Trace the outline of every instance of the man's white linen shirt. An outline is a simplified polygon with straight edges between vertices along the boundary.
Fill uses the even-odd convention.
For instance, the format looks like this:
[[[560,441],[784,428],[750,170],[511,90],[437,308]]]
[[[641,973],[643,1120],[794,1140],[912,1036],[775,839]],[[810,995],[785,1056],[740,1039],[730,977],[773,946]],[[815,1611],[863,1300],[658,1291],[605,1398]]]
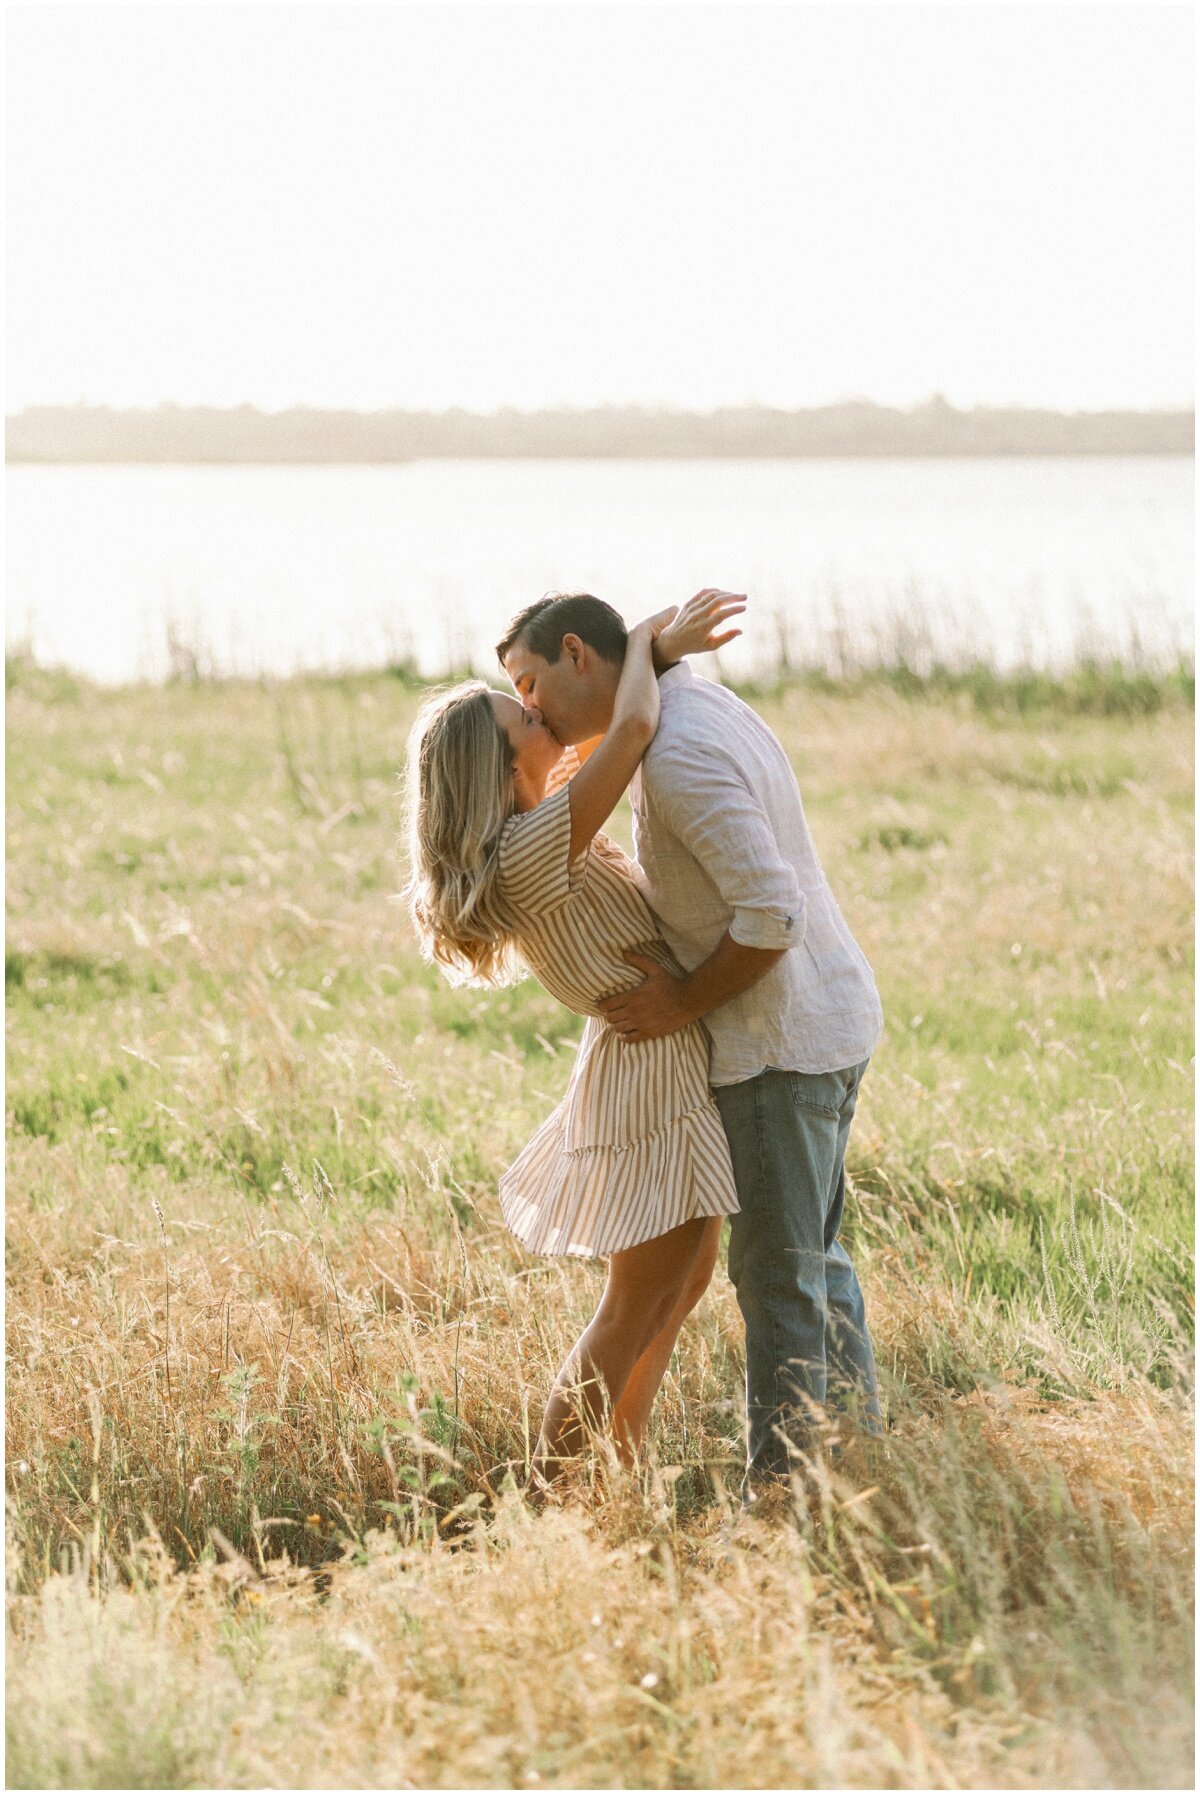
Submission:
[[[757,714],[726,688],[698,676],[683,662],[660,677],[660,724],[631,788],[638,881],[674,953],[688,972],[709,957],[727,931],[743,946],[788,950],[757,983],[704,1016],[712,1041],[710,1082],[717,1086],[741,1082],[769,1068],[813,1073],[844,1069],[867,1059],[880,1037],[883,1013],[871,969],[837,907],[812,841],[795,777],[780,743]]]

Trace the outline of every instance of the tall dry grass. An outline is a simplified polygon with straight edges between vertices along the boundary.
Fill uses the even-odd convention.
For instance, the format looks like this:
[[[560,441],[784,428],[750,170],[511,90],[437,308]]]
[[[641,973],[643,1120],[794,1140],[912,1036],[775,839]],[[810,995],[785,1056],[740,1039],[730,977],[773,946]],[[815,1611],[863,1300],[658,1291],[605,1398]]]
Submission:
[[[723,1271],[686,1331],[660,1401],[649,1463],[631,1480],[598,1461],[568,1502],[535,1516],[516,1497],[551,1371],[592,1309],[602,1268],[526,1258],[499,1224],[495,1178],[564,1086],[577,1025],[531,986],[490,998],[448,991],[417,960],[394,906],[395,769],[414,695],[386,679],[104,694],[20,677],[10,695],[8,1311],[9,1779],[12,1786],[1182,1786],[1190,1784],[1191,1478],[1190,715],[1176,694],[1145,716],[982,712],[968,694],[785,689],[762,705],[794,756],[831,877],[877,970],[890,1018],[852,1139],[852,1246],[866,1286],[892,1423],[885,1440],[815,1457],[816,1494],[739,1517],[741,1324]]]

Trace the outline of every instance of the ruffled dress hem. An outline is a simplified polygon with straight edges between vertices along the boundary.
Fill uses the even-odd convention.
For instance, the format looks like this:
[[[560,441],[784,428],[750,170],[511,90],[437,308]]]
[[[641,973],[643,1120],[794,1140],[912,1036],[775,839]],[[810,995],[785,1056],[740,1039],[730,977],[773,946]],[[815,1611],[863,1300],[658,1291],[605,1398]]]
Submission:
[[[628,1249],[695,1218],[723,1217],[739,1210],[723,1128],[716,1108],[707,1102],[674,1117],[650,1133],[626,1143],[568,1148],[564,1145],[564,1119],[560,1105],[500,1179],[499,1192],[504,1222],[528,1250],[544,1255],[592,1258]],[[644,1201],[650,1192],[658,1194],[654,1203]]]

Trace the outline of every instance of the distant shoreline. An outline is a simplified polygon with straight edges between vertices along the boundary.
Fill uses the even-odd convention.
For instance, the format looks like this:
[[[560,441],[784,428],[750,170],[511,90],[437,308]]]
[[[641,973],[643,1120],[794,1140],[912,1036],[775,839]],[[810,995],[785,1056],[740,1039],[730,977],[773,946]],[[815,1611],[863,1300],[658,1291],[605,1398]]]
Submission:
[[[211,469],[240,467],[309,469],[325,467],[356,467],[364,470],[411,466],[431,461],[596,462],[779,461],[911,461],[1018,460],[1193,459],[1192,451],[1179,449],[1031,450],[1016,449],[959,451],[872,451],[712,454],[685,453],[591,454],[450,454],[361,459],[356,458],[256,456],[227,457],[56,455],[5,455],[6,467],[185,467]]]
[[[176,406],[122,410],[105,406],[33,407],[6,419],[6,461],[11,464],[242,465],[394,465],[430,459],[546,460],[878,459],[1194,455],[1194,412],[1177,411],[1065,413],[1017,408],[977,408],[964,412],[937,398],[904,411],[855,400],[802,412],[749,407],[695,413],[622,407],[532,412],[345,412],[299,408],[272,414],[247,406],[226,409]]]

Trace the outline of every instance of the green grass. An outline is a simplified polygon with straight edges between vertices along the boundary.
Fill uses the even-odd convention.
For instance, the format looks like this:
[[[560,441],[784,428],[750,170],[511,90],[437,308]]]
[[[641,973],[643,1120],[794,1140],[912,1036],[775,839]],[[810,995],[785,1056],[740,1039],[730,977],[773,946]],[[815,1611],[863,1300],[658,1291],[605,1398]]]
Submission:
[[[318,1776],[359,1783],[682,1786],[860,1783],[1186,1781],[1190,1380],[1193,1322],[1191,683],[1094,669],[1057,683],[960,676],[787,681],[754,701],[789,749],[830,881],[876,972],[888,1018],[852,1135],[847,1233],[865,1286],[892,1426],[883,1455],[849,1460],[815,1512],[719,1551],[712,1540],[739,1457],[740,1325],[724,1271],[684,1336],[662,1397],[648,1482],[598,1493],[591,1511],[532,1517],[498,1494],[508,1465],[521,1472],[553,1367],[595,1304],[603,1267],[529,1260],[500,1224],[496,1179],[563,1091],[580,1023],[529,982],[497,994],[452,989],[419,958],[398,904],[398,773],[419,690],[400,676],[103,690],[14,663],[8,669],[8,1462],[12,1564],[10,1777],[16,1786],[231,1786]],[[643,1619],[594,1633],[589,1616],[611,1586]],[[836,1739],[817,1724],[835,1683],[848,1720]],[[590,1689],[588,1725],[566,1696]]]
[[[946,665],[935,662],[922,671],[908,663],[898,643],[889,657],[876,666],[848,666],[843,677],[835,679],[825,672],[782,669],[773,680],[750,683],[741,689],[750,700],[776,700],[791,686],[836,696],[859,695],[875,690],[890,692],[913,701],[966,706],[983,716],[1082,716],[1122,718],[1153,715],[1164,709],[1194,708],[1194,666],[1182,661],[1170,668],[1132,668],[1118,661],[1085,660],[1058,674],[1027,667],[1003,672],[985,663]]]

